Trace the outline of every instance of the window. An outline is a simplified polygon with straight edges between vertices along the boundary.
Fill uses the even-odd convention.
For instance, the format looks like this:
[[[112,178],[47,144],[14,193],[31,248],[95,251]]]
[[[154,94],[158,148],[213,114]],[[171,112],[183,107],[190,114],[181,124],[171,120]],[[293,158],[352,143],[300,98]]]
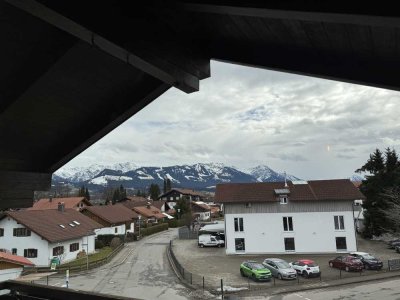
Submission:
[[[295,243],[294,238],[284,238],[285,250],[286,251],[295,251]]]
[[[13,231],[13,236],[20,237],[27,236],[31,236],[31,231],[26,228],[14,228]]]
[[[293,231],[293,222],[292,217],[283,217],[283,227],[284,231]]]
[[[24,257],[31,258],[36,258],[37,256],[38,251],[37,249],[33,249],[29,248],[30,249],[24,249]]]
[[[334,216],[335,231],[336,230],[343,230],[345,229],[344,224],[344,216]]]
[[[17,248],[12,248],[12,253],[13,255],[17,255]]]
[[[342,250],[347,250],[346,237],[336,237],[336,246],[337,250],[344,251]]]
[[[118,228],[116,226],[115,230],[115,233],[118,233]]]
[[[4,236],[4,228],[0,228],[0,236]]]
[[[287,204],[288,203],[288,199],[286,195],[284,196],[280,196],[280,204]]]
[[[74,243],[70,244],[70,252],[74,252],[79,250],[79,243]]]
[[[58,247],[54,247],[53,250],[53,256],[57,256],[63,254],[64,252],[64,246],[56,246]]]
[[[234,226],[235,232],[243,232],[244,230],[243,222],[243,218],[234,218]]]
[[[235,238],[235,250],[238,251],[245,251],[245,239],[243,238]]]

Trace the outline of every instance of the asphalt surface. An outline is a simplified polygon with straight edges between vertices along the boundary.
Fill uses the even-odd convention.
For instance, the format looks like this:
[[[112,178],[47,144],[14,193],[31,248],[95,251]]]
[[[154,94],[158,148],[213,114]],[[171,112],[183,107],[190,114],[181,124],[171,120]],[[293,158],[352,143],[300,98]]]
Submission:
[[[172,271],[166,256],[166,248],[170,240],[177,236],[177,229],[169,229],[169,230],[145,238],[139,241],[128,244],[116,256],[111,263],[79,275],[70,277],[68,287],[73,289],[96,292],[113,295],[129,297],[141,299],[193,299],[191,296],[191,291],[181,284]],[[61,277],[54,277],[49,279],[49,285],[61,287],[66,287],[65,278]],[[45,280],[36,283],[46,284]]]

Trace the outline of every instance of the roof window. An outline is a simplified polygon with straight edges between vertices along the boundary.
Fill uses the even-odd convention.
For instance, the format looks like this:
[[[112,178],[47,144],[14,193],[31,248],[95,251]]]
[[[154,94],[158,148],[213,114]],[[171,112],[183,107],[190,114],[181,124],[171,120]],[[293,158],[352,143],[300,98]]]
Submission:
[[[65,226],[61,224],[59,224],[60,227],[64,229],[65,229]]]
[[[74,220],[73,223],[77,225],[81,225],[80,224],[79,222]]]

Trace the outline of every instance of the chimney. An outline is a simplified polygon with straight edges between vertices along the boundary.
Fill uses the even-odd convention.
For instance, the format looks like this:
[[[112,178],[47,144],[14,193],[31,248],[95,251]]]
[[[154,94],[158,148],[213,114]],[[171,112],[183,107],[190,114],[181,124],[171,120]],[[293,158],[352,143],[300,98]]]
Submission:
[[[150,208],[151,203],[149,202],[148,201],[146,206],[149,210]]]
[[[58,205],[58,211],[63,212],[64,212],[65,208],[65,206],[64,202],[59,202]]]

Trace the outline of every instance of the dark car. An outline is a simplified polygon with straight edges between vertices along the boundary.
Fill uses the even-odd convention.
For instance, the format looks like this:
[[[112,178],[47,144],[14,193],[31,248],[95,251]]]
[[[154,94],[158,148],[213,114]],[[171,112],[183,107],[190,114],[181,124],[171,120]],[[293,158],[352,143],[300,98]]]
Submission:
[[[329,261],[329,266],[335,268],[341,269],[347,271],[345,272],[354,271],[362,271],[363,267],[363,264],[360,259],[354,257],[354,256],[349,255],[347,256],[339,256]]]
[[[393,249],[397,248],[396,247],[396,246],[400,246],[400,239],[395,239],[390,241],[386,244],[388,244],[388,248]]]
[[[383,266],[383,262],[380,260],[374,257],[368,253],[364,252],[353,252],[349,254],[356,258],[360,259],[366,269],[374,269],[378,270],[382,268]]]

